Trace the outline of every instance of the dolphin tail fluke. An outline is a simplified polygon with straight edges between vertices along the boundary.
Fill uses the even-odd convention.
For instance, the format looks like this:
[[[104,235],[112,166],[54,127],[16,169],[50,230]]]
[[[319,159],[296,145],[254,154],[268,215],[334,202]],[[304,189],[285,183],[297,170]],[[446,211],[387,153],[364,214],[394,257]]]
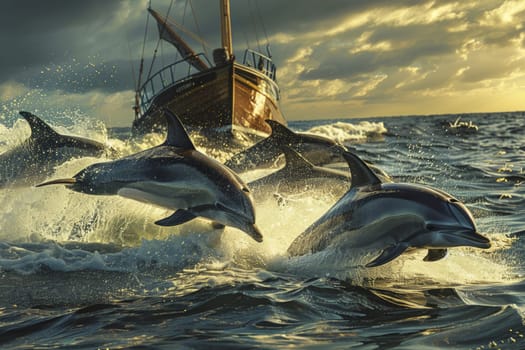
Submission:
[[[160,219],[154,223],[160,226],[176,226],[187,222],[192,220],[197,217],[197,216],[192,213],[188,211],[183,209],[180,209],[176,211],[176,212],[169,216],[163,219]]]
[[[448,255],[448,250],[446,249],[428,249],[428,253],[427,254],[423,259],[423,261],[428,262],[432,262],[440,260],[444,258]]]
[[[395,245],[388,248],[384,250],[380,256],[366,265],[366,267],[376,267],[387,263],[391,261],[402,254],[409,246],[408,244],[401,243],[396,245]]]
[[[59,184],[68,185],[74,184],[78,181],[74,178],[65,178],[63,179],[59,179],[48,181],[37,185],[34,187],[41,187],[51,185],[55,185]]]

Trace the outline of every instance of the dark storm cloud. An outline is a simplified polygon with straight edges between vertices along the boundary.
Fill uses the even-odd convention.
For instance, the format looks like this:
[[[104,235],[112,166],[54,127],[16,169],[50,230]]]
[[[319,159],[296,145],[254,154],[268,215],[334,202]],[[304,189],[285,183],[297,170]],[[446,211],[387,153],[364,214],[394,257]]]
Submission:
[[[320,63],[319,67],[307,70],[298,78],[305,80],[348,78],[354,78],[361,75],[386,69],[396,69],[410,65],[423,58],[433,57],[453,53],[457,47],[452,40],[434,40],[441,31],[430,30],[424,26],[414,26],[410,28],[394,28],[388,37],[379,35],[373,36],[370,41],[372,45],[382,40],[387,40],[391,42],[392,49],[385,51],[374,51],[366,50],[354,53],[343,47],[338,50],[333,48],[330,40],[315,48],[312,58]],[[406,36],[402,35],[403,31],[412,33]],[[422,34],[419,36],[413,34],[418,32]]]
[[[410,6],[421,2],[417,0],[404,0],[393,2],[389,0],[379,0],[375,1],[363,0],[333,0],[327,1],[311,0],[293,1],[271,0],[259,1],[257,7],[253,1],[240,0],[236,1],[232,1],[232,16],[235,23],[244,28],[250,28],[252,22],[254,17],[248,15],[247,7],[247,3],[251,3],[252,13],[259,9],[267,31],[273,34],[277,32],[296,33],[301,33],[331,26],[350,14],[363,12],[372,8],[381,7],[397,7]],[[234,5],[239,5],[238,9],[235,9]],[[236,16],[236,11],[239,11]]]
[[[132,88],[130,60],[135,59],[135,70],[138,70],[139,54],[143,37],[146,14],[143,1],[109,1],[105,0],[83,1],[57,0],[18,0],[4,2],[0,17],[0,39],[4,48],[0,61],[0,83],[10,80],[22,82],[29,87],[58,88],[73,92],[98,89],[119,91]],[[274,0],[257,2],[232,0],[233,27],[238,29],[234,34],[234,43],[238,46],[244,46],[247,41],[253,47],[257,30],[259,39],[264,42],[264,30],[270,35],[280,32],[299,32],[321,26],[350,11],[357,11],[371,5],[366,1],[354,1],[338,0],[321,4],[317,1],[302,1],[299,7],[296,2],[285,2]],[[219,45],[218,34],[219,23],[217,14],[219,10],[218,2],[206,0],[197,0],[192,2],[193,9],[182,1],[175,1],[170,13],[172,17],[203,37],[210,45],[211,50]],[[136,20],[127,22],[102,36],[99,32],[105,27],[109,28],[125,4],[137,13]],[[152,6],[164,15],[169,7],[169,1],[152,1]],[[148,39],[155,43],[157,31],[151,18],[148,30]],[[103,60],[102,72],[106,77],[89,67],[92,61]],[[197,15],[198,27],[194,24],[193,13]],[[108,52],[116,49],[117,44],[121,46],[118,52]],[[145,55],[152,56],[151,46]],[[193,42],[196,50],[201,51],[200,47]],[[57,73],[53,79],[53,72]]]
[[[0,15],[0,39],[7,49],[0,57],[0,82],[11,80],[19,81],[31,87],[51,88],[55,86],[68,91],[76,92],[97,89],[118,91],[130,88],[131,73],[130,60],[135,59],[135,70],[138,70],[139,51],[144,33],[145,15],[144,2],[110,1],[103,0],[87,1],[51,0],[45,1],[29,0],[7,1]],[[380,6],[393,6],[390,1],[358,1],[338,0],[321,2],[310,0],[300,2],[275,0],[259,1],[232,0],[232,14],[234,30],[234,42],[239,48],[249,42],[252,48],[255,44],[255,32],[261,43],[265,44],[264,31],[269,36],[282,32],[290,34],[312,31],[339,22],[346,16]],[[218,46],[218,3],[207,0],[193,0],[193,9],[182,1],[176,1],[171,9],[170,16],[197,32],[210,44],[210,50]],[[326,79],[337,73],[337,67],[344,67],[347,71],[346,75],[357,73],[360,68],[370,71],[389,63],[394,57],[374,57],[370,66],[362,66],[362,60],[368,60],[369,52],[349,57],[342,52],[333,52],[333,56],[343,54],[339,59],[327,57],[322,69],[309,71],[302,79],[313,79],[317,76],[327,74]],[[137,13],[136,20],[127,22],[104,35],[97,34],[102,28],[111,26],[124,4]],[[88,57],[97,55],[104,63],[103,72],[106,78],[88,67],[93,60]],[[272,50],[283,55],[275,55],[276,63],[281,64],[291,52],[292,47],[276,48]],[[153,1],[152,6],[163,14],[167,12],[170,1]],[[49,77],[51,73],[46,74],[50,65],[64,67],[53,83]],[[154,21],[150,19],[148,39],[155,42],[157,33]],[[417,0],[406,0],[394,6],[406,6],[417,4]],[[194,24],[193,10],[197,17],[198,27]],[[120,42],[120,50],[116,51],[115,46]],[[126,40],[130,40],[131,50],[127,46]],[[76,59],[76,66],[72,67],[72,59]],[[153,49],[146,53],[151,56]],[[200,51],[199,45],[192,43]]]
[[[19,73],[52,62],[61,60],[70,55],[74,55],[80,45],[81,37],[77,37],[77,30],[85,26],[87,30],[95,23],[100,23],[102,17],[108,19],[107,14],[115,11],[120,6],[119,2],[100,0],[81,1],[53,0],[40,1],[34,0],[24,0],[12,1],[3,1],[0,13],[0,42],[2,42],[2,53],[0,57],[0,81],[11,79],[16,79]]]
[[[117,9],[119,5],[118,1],[97,0],[83,1],[55,0],[8,0],[2,2],[2,12],[0,12],[0,23],[7,28],[19,28],[20,30],[18,34],[43,33],[67,27],[77,26],[89,23]]]
[[[293,105],[294,101],[363,101],[363,105],[388,101],[394,103],[401,95],[420,98],[441,91],[447,96],[495,82],[503,86],[520,86],[520,79],[524,59],[518,48],[525,48],[523,3],[513,0],[483,0],[476,2],[401,0],[324,0],[231,0],[234,49],[239,61],[246,46],[264,49],[267,34],[271,41],[273,58],[278,68],[278,79],[283,92],[283,101]],[[136,84],[143,40],[146,33],[145,64],[144,79],[150,69],[151,58],[156,47],[158,51],[154,72],[162,65],[173,61],[175,50],[166,42],[157,47],[158,31],[151,17],[146,32],[147,0],[102,0],[86,1],[56,0],[9,0],[3,2],[0,14],[0,41],[3,47],[0,57],[0,97],[9,96],[14,87],[38,88],[60,94],[77,93],[88,102],[88,96],[108,97],[107,105],[116,105],[111,95],[120,95],[122,105]],[[208,53],[220,45],[219,0],[175,0],[169,16],[206,40]],[[162,14],[166,14],[171,0],[152,0],[151,6]],[[200,43],[180,33],[198,53],[202,51]],[[197,17],[198,26],[194,24],[193,12]]]

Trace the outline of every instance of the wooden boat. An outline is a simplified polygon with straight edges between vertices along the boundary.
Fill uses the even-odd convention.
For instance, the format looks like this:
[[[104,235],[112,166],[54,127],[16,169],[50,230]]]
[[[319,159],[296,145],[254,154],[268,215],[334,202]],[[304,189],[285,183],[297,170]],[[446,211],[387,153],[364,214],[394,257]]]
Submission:
[[[279,109],[279,90],[276,80],[276,68],[271,59],[270,52],[266,55],[254,50],[246,49],[240,63],[233,53],[231,29],[230,6],[228,0],[220,0],[221,16],[221,35],[222,47],[213,51],[213,65],[204,53],[196,54],[176,32],[172,21],[149,8],[149,12],[157,22],[161,38],[173,44],[181,54],[181,59],[166,66],[150,76],[146,81],[137,88],[135,103],[135,119],[132,126],[133,133],[138,134],[159,131],[166,126],[162,110],[166,107],[179,116],[184,124],[191,128],[210,129],[226,133],[234,134],[238,131],[265,136],[272,131],[264,119],[272,119],[286,125],[286,121]]]

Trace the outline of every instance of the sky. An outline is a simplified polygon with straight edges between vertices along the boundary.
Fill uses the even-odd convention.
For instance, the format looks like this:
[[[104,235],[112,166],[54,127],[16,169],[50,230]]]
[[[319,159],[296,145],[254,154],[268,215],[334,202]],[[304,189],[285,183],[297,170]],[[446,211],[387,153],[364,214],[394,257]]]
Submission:
[[[515,111],[525,109],[525,0],[432,1],[418,0],[231,0],[234,50],[240,58],[245,48],[265,47],[268,40],[277,70],[277,77],[281,92],[281,109],[288,120],[328,119],[339,118]],[[158,50],[157,64],[168,63],[176,54],[169,43],[157,44],[158,31],[151,17],[147,28],[147,0],[99,0],[81,1],[59,0],[3,0],[0,15],[0,106],[0,117],[22,109],[51,113],[69,109],[101,120],[109,126],[130,126],[133,118],[132,107],[140,59],[145,38],[146,72],[156,46]],[[152,7],[165,15],[169,8],[170,16],[203,38],[210,52],[219,45],[218,0],[175,0],[170,9],[170,0],[152,0]],[[189,37],[190,44],[199,52],[203,50],[199,43]]]

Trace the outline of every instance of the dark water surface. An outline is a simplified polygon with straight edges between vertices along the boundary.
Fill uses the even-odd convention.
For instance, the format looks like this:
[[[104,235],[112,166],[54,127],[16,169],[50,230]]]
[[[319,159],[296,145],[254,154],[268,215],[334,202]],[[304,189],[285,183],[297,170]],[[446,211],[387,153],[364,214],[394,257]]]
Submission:
[[[405,255],[379,268],[360,268],[350,256],[287,258],[286,249],[292,240],[336,201],[322,189],[289,195],[285,205],[276,203],[272,196],[256,205],[259,226],[266,237],[261,245],[235,229],[212,230],[206,222],[197,220],[176,228],[161,228],[152,224],[168,212],[118,197],[96,197],[75,193],[61,187],[0,189],[3,210],[0,214],[0,348],[5,349],[98,349],[248,348],[473,349],[525,349],[525,298],[524,265],[525,244],[520,232],[525,229],[524,195],[525,139],[523,124],[525,113],[463,115],[461,121],[472,121],[479,130],[446,130],[442,124],[456,121],[456,115],[370,119],[368,124],[358,120],[294,122],[289,126],[298,131],[310,131],[342,140],[399,181],[420,183],[443,189],[465,202],[475,217],[479,230],[492,240],[492,249],[453,248],[446,260],[423,263],[424,252]],[[53,177],[70,176],[98,159],[74,159],[58,168]],[[129,153],[145,147],[109,137],[107,141]],[[5,135],[18,132],[17,124],[4,127]],[[3,152],[10,142],[0,143]]]

